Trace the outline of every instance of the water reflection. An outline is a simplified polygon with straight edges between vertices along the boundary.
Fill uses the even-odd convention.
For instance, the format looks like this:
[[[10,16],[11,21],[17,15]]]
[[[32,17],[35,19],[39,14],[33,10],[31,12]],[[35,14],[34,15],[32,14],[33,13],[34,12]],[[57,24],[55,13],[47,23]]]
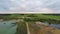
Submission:
[[[55,28],[60,29],[60,24],[49,24],[48,22],[44,22],[44,23],[49,25],[50,26]]]
[[[50,26],[55,28],[60,29],[60,24],[50,24]]]
[[[0,22],[0,34],[15,34],[16,32],[17,27],[16,22],[17,21],[4,21]]]

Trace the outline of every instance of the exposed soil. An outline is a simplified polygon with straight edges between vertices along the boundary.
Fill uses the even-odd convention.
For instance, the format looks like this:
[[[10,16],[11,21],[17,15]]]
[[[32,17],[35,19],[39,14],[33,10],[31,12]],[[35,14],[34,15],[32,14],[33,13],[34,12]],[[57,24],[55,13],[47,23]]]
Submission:
[[[48,25],[38,24],[34,25],[36,26],[32,26],[30,23],[29,27],[30,29],[30,33],[33,34],[60,34],[60,30],[57,29],[49,26]],[[34,28],[35,27],[37,28]]]

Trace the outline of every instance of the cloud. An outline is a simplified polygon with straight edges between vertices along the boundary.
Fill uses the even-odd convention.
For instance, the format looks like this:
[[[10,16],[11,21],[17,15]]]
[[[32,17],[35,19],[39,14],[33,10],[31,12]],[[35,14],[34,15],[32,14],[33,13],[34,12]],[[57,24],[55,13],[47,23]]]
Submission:
[[[12,10],[16,11],[14,10],[19,11],[31,11],[44,12],[60,12],[60,0],[0,0],[0,11],[12,11],[10,10],[14,11]]]
[[[41,12],[50,13],[48,12],[52,13],[54,11],[52,10],[47,8],[43,8],[42,10],[41,8]]]

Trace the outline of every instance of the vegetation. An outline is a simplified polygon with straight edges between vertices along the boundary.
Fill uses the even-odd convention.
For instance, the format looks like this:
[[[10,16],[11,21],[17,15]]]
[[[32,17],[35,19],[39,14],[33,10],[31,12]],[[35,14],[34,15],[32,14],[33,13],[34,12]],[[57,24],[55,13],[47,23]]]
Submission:
[[[0,18],[1,19],[6,20],[10,20],[14,19],[15,20],[19,19],[21,20],[17,23],[18,25],[17,33],[15,34],[27,34],[27,30],[26,23],[27,21],[29,25],[29,27],[34,28],[31,30],[35,29],[33,30],[37,32],[37,28],[38,29],[40,28],[36,26],[32,26],[31,24],[35,24],[36,21],[47,22],[50,24],[52,23],[55,24],[60,24],[60,15],[56,16],[58,15],[51,15],[39,14],[11,14],[9,15],[4,15],[6,16],[2,15]],[[45,28],[45,30],[46,30],[46,29]],[[50,29],[49,28],[49,30],[50,30]],[[35,32],[35,34],[36,34],[36,33]]]
[[[23,22],[19,21],[17,24],[18,26],[16,34],[27,34],[27,28],[25,22]]]
[[[60,15],[57,16],[55,13],[55,15],[53,14],[49,15],[51,14],[48,15],[44,14],[11,14],[9,15],[1,16],[0,19],[8,20],[15,19],[20,19],[25,18],[22,20],[28,21],[26,22],[31,22],[32,21],[33,22],[38,21],[51,23],[56,24],[60,24],[59,21],[60,23]]]
[[[46,15],[38,14],[34,14],[32,15],[31,13],[30,16],[28,15],[27,17],[31,17],[29,18],[25,18],[25,21],[30,21],[28,22],[35,21],[33,22],[37,21],[46,22],[56,24],[60,24],[59,21],[60,23],[60,16],[52,15]]]

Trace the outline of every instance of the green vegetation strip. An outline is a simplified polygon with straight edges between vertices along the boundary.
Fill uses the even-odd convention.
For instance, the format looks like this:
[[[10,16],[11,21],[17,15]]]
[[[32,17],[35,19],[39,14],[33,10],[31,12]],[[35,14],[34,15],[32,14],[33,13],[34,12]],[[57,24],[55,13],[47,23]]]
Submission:
[[[17,33],[15,34],[27,34],[27,28],[25,22],[18,22],[18,26]]]

